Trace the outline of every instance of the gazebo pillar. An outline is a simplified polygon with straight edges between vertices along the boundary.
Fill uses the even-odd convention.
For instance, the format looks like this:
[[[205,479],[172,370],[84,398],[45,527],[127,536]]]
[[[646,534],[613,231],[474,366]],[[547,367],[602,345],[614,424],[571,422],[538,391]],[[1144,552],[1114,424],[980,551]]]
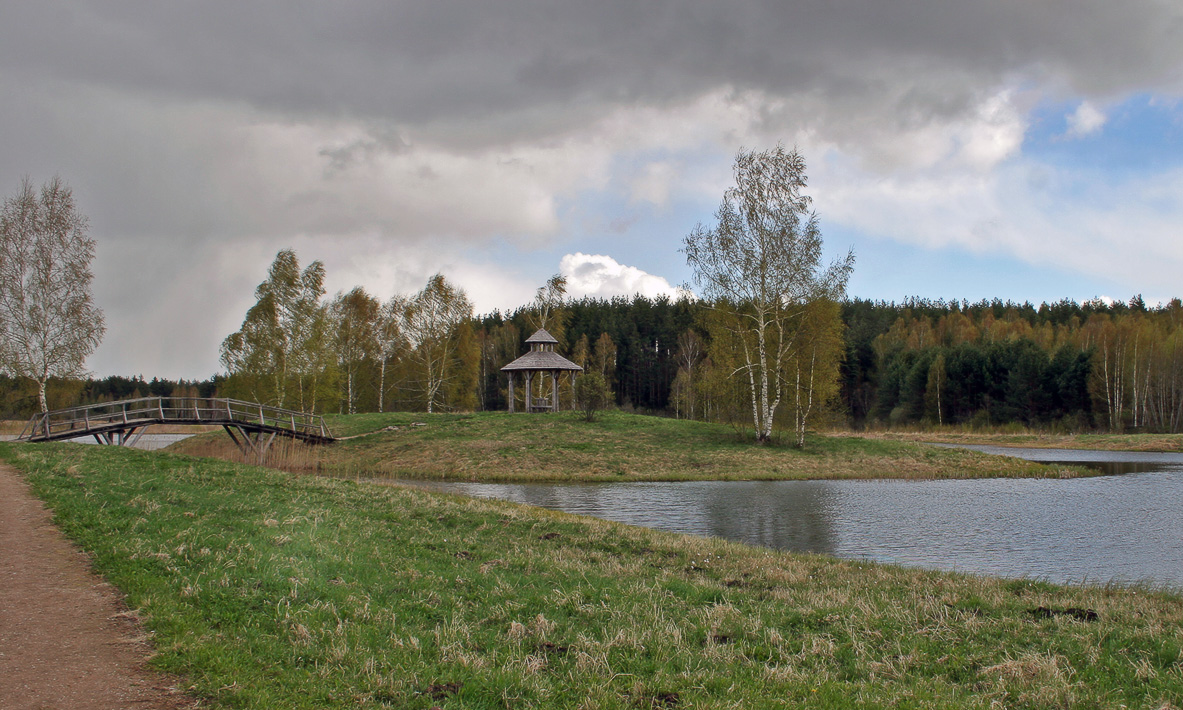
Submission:
[[[552,378],[552,404],[551,411],[557,413],[559,410],[559,370],[551,370]]]
[[[508,410],[511,414],[515,411],[514,392],[514,380],[516,379],[515,374],[511,372],[508,379]]]

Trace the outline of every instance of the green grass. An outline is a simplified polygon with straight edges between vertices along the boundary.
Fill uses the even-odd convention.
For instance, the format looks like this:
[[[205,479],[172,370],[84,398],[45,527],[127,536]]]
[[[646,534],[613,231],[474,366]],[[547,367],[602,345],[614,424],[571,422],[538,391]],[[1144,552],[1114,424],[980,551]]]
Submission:
[[[494,412],[471,414],[390,413],[327,417],[333,433],[344,439],[328,447],[280,444],[269,461],[280,468],[346,477],[377,477],[501,481],[582,481],[779,480],[835,478],[891,478],[1068,477],[1095,473],[1087,469],[1044,465],[961,450],[944,450],[914,442],[846,436],[810,436],[804,450],[781,444],[760,446],[728,426],[607,411],[590,424],[574,413],[525,415]],[[220,432],[175,444],[175,451],[237,460],[242,458],[226,435]]]
[[[154,667],[185,676],[191,692],[216,708],[799,708],[906,707],[956,708],[1169,708],[1183,699],[1183,598],[1159,590],[1079,588],[921,571],[776,552],[714,540],[668,534],[494,501],[467,499],[410,489],[296,475],[220,461],[107,447],[2,444],[0,456],[16,465],[54,510],[56,522],[90,554],[98,571],[117,585],[154,636]],[[1096,620],[1082,620],[1069,609],[1095,611]]]

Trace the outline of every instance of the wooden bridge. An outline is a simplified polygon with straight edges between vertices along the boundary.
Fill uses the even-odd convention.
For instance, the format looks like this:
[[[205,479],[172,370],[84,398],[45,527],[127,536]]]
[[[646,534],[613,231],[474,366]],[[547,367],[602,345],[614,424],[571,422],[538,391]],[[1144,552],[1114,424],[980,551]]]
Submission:
[[[20,435],[18,441],[38,442],[63,440],[92,436],[99,444],[134,445],[148,426],[156,424],[179,425],[221,425],[240,449],[246,454],[255,453],[261,460],[277,435],[295,439],[311,444],[327,444],[335,441],[321,416],[228,398],[147,397],[56,410],[38,414],[31,418]]]

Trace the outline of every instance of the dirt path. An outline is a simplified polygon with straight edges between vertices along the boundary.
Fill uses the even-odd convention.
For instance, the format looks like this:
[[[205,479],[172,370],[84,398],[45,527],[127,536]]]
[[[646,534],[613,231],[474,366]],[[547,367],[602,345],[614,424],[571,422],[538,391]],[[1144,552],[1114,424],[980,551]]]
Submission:
[[[0,463],[0,707],[9,710],[42,710],[64,708],[75,710],[112,710],[125,708],[174,710],[199,706],[176,687],[178,680],[147,670],[143,663],[152,651],[143,632],[124,608],[118,591],[91,572],[87,557],[71,544],[52,523],[50,513],[12,468]]]

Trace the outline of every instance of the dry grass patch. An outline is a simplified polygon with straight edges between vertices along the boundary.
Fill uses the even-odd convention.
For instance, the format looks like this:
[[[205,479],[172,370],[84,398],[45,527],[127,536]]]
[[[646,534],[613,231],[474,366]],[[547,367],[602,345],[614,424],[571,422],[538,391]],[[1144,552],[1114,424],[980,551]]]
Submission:
[[[11,436],[16,436],[20,434],[27,423],[27,421],[8,420],[0,420],[0,435]]]
[[[1053,434],[1037,432],[1008,433],[1004,432],[979,432],[942,429],[923,431],[883,431],[851,433],[842,435],[878,440],[921,443],[928,442],[1037,448],[1052,448],[1121,451],[1170,452],[1183,451],[1183,434]]]

